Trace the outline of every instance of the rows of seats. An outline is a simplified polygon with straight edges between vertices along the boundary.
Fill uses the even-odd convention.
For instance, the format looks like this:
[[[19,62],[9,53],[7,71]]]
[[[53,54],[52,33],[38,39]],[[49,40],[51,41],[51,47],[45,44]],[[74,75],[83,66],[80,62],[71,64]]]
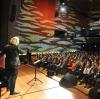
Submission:
[[[96,52],[97,53],[88,52],[90,53],[84,52],[77,52],[71,53],[73,52],[69,53],[70,52],[66,53],[64,52],[62,53],[57,53],[42,55],[38,55],[37,54],[36,59],[41,61],[41,63],[37,66],[39,67],[43,67],[41,68],[46,69],[47,73],[47,77],[48,76],[50,77],[55,75],[58,76],[60,74],[64,74],[68,72],[76,76],[78,80],[78,84],[85,84],[84,88],[90,88],[89,93],[88,92],[90,99],[100,99],[100,53]]]
[[[95,85],[97,80],[100,79],[100,57],[98,53],[93,53],[89,52],[91,53],[83,52],[73,52],[75,53],[69,52],[66,53],[64,52],[60,53],[54,53],[44,54],[40,54],[36,55],[36,59],[41,61],[40,65],[37,67],[41,67],[47,70],[47,76],[51,76],[55,75],[64,74],[68,72],[72,73],[73,75],[77,76],[78,80],[80,84],[84,83],[85,85],[84,87],[88,88],[93,86]]]

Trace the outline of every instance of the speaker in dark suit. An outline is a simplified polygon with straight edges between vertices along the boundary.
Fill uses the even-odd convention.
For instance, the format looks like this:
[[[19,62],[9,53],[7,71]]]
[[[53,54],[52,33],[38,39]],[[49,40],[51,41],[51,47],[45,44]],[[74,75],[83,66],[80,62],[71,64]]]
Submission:
[[[77,85],[77,77],[70,73],[66,73],[64,77],[61,79],[59,83],[60,85],[61,86],[65,88],[70,88],[76,85]]]

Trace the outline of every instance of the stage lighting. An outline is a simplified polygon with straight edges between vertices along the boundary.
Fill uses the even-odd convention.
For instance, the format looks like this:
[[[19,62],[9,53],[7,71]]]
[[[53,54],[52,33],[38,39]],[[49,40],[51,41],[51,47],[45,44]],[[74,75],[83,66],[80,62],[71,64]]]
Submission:
[[[94,47],[97,47],[95,44]]]
[[[65,7],[62,7],[60,8],[61,12],[65,12]]]
[[[65,5],[61,5],[60,8],[60,12],[63,13],[67,13],[67,7]]]

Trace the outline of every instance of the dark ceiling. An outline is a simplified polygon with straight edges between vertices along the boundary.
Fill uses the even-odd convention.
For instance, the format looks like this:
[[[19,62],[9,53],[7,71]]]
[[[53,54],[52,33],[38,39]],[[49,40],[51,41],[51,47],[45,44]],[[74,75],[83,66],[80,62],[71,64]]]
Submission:
[[[83,15],[92,19],[92,18],[97,19],[99,19],[100,17],[100,0],[60,0],[61,3],[64,2],[66,3],[68,7],[78,12]]]
[[[100,20],[100,0],[60,0],[60,4],[61,3],[65,2],[69,9],[70,12],[71,10],[74,11],[79,14],[83,16],[87,19],[89,19],[89,22],[96,21]],[[100,34],[98,34],[99,36],[95,36],[97,35],[91,37],[87,37],[86,41],[90,43],[91,41],[91,43],[94,42],[98,43],[96,42],[100,43],[100,39]],[[100,28],[100,25],[99,26]]]

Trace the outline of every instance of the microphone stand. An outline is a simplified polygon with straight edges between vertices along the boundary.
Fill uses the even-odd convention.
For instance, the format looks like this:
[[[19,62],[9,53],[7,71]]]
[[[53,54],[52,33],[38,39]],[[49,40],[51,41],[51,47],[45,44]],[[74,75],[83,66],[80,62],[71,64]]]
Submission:
[[[32,80],[37,81],[41,81],[39,82],[44,83],[42,81],[38,79],[36,75],[37,73],[37,64],[34,63],[34,68],[35,66],[34,70],[35,68],[35,73],[34,78],[30,80],[27,84],[31,82]]]

